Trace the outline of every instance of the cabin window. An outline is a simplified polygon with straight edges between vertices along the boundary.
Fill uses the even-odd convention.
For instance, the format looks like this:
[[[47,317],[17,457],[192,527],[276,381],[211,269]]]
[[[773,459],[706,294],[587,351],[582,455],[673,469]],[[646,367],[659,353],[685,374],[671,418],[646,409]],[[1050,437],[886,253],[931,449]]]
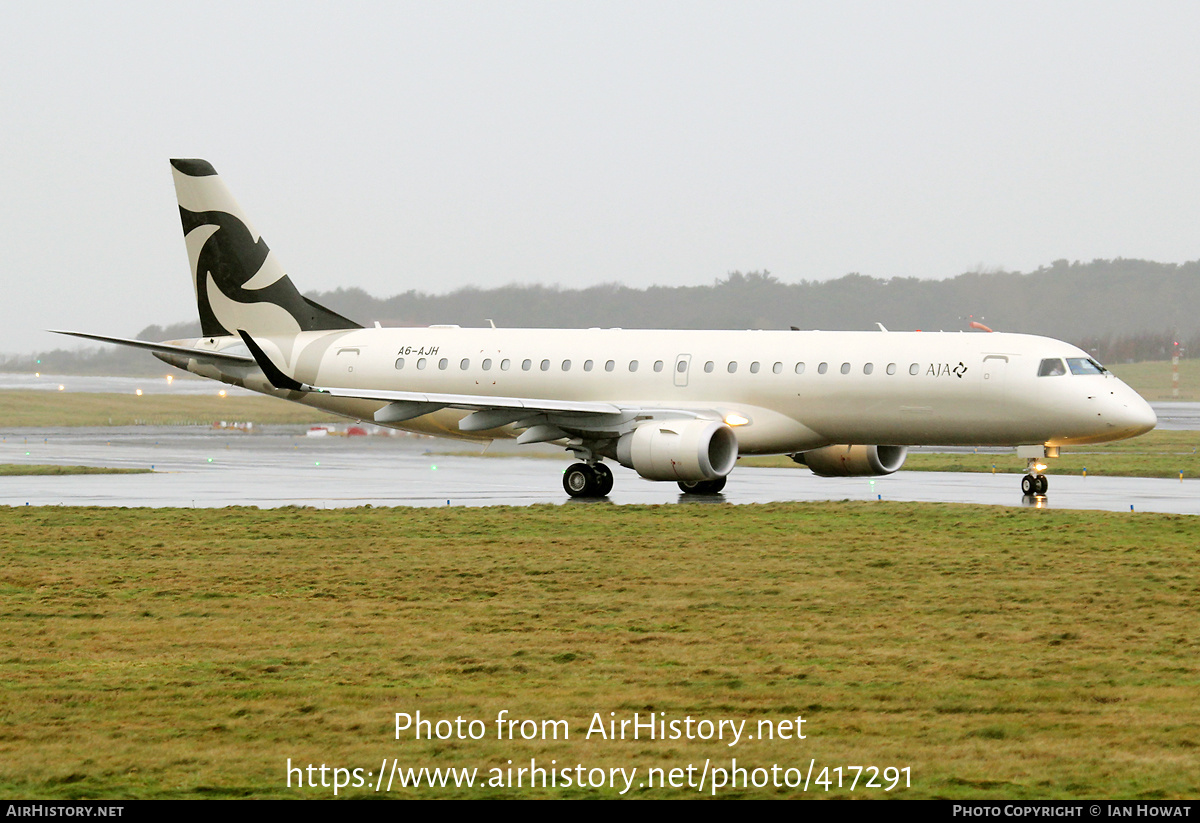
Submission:
[[[828,369],[828,364],[825,362],[821,362],[818,367],[818,374],[825,374]]]
[[[909,374],[915,376],[919,374],[920,368],[919,364],[915,363],[910,365]]]
[[[845,361],[841,366],[840,370],[843,375],[850,373],[851,369],[851,364]]]
[[[525,359],[522,363],[521,369],[528,372],[531,368],[532,362],[530,359]]]
[[[448,366],[448,358],[443,358],[439,360],[438,366],[440,370],[445,370]]]
[[[729,361],[727,368],[728,373],[735,373],[737,370],[737,361]]]
[[[753,374],[757,374],[760,370],[760,363],[757,361],[753,361],[750,366],[750,372]]]
[[[714,371],[715,365],[713,361],[707,361],[704,366],[704,373],[711,373]]]
[[[571,362],[570,359],[562,361],[562,369],[564,372],[570,370],[571,366]]]
[[[629,372],[636,372],[638,368],[638,360],[632,360],[629,364]]]
[[[605,372],[612,372],[615,367],[615,361],[612,360],[608,360],[605,365]]]
[[[687,371],[688,365],[688,361],[681,359],[677,364],[676,371],[681,374]]]
[[[490,370],[492,363],[492,359],[484,359],[482,363],[482,369],[486,371]]]
[[[896,373],[897,367],[895,363],[889,363],[886,369],[886,373],[889,375],[893,375]]]
[[[874,368],[873,363],[866,363],[863,368],[863,372],[865,375],[869,375],[873,373]]]
[[[395,367],[397,370],[405,368],[404,367],[405,360],[402,356],[395,361]]]
[[[460,363],[460,370],[467,370],[470,365],[470,360],[467,358],[463,358]]]
[[[547,359],[543,359],[540,364],[540,370],[544,372],[549,370],[550,366],[550,361]]]
[[[422,371],[426,365],[426,358],[420,358],[417,362],[417,368]]]
[[[772,369],[773,373],[777,375],[782,373],[783,366],[782,362],[777,362],[773,364]]]
[[[512,362],[508,359],[503,359],[500,364],[500,369],[504,371],[508,371]]]
[[[1055,358],[1048,358],[1041,361],[1038,373],[1038,377],[1051,376],[1061,376],[1066,374],[1066,368],[1061,359]]]
[[[794,370],[797,375],[804,373],[805,369],[805,362],[798,362],[796,365]]]
[[[662,372],[664,365],[663,361],[659,360],[655,362],[653,368],[655,372]]]
[[[583,368],[585,372],[590,372],[593,368],[593,361],[589,359],[584,362]]]

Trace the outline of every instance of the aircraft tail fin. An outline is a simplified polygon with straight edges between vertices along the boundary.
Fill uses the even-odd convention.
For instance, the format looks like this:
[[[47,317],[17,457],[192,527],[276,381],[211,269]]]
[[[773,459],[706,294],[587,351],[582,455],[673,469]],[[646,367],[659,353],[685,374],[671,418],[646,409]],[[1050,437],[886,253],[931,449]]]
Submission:
[[[204,337],[234,335],[241,329],[257,336],[293,335],[303,331],[362,328],[358,324],[306,298],[296,289],[277,258],[258,234],[212,165],[200,159],[171,159],[171,164],[203,333]]]

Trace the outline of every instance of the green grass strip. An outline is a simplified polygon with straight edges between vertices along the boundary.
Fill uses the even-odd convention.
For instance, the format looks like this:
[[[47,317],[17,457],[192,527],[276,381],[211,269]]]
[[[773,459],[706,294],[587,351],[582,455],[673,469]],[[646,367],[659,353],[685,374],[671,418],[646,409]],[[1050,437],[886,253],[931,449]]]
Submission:
[[[85,466],[63,465],[14,464],[0,464],[0,476],[35,476],[58,475],[126,474],[152,473],[150,469],[140,468],[120,468]]]
[[[844,503],[632,507],[600,504],[517,508],[129,510],[74,508],[0,508],[0,796],[42,798],[331,797],[332,788],[287,788],[286,761],[377,770],[385,756],[413,766],[508,768],[538,762],[592,768],[701,768],[704,763],[764,767],[910,767],[913,786],[901,791],[810,787],[807,796],[994,798],[1194,798],[1200,794],[1200,648],[1194,607],[1200,592],[1200,520],[1186,516],[918,504]],[[584,740],[596,712],[605,720],[662,712],[666,718],[781,720],[803,716],[806,740]],[[480,740],[396,740],[394,712],[420,712],[426,719],[482,719],[490,732]],[[392,790],[391,797],[612,797],[613,790],[532,788]],[[497,740],[493,721],[502,710],[515,719],[566,720],[569,740]],[[801,789],[737,787],[718,796],[799,797]],[[697,797],[695,789],[633,788],[633,797]],[[339,796],[383,796],[361,787]]]

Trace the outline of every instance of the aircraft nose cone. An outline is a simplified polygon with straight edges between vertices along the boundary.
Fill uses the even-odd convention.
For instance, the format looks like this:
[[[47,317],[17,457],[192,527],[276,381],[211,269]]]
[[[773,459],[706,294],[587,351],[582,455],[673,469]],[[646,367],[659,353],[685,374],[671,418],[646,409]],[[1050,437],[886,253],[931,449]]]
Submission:
[[[1137,434],[1141,434],[1149,431],[1155,428],[1157,424],[1157,415],[1150,405],[1139,397],[1140,404],[1134,404],[1130,410],[1133,421],[1133,425],[1138,429]]]
[[[1143,434],[1154,429],[1157,424],[1157,415],[1150,405],[1141,397],[1131,391],[1132,397],[1126,398],[1114,415],[1113,424],[1123,432],[1127,438]]]

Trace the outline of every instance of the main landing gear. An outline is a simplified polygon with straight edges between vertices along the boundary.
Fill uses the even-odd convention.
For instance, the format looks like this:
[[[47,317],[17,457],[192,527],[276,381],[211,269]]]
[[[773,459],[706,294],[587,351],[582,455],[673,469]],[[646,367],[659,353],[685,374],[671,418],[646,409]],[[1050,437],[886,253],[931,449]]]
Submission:
[[[612,471],[604,463],[598,462],[591,465],[581,462],[569,466],[563,473],[563,489],[573,498],[595,498],[606,497],[612,490],[614,483]],[[712,480],[702,481],[679,481],[678,486],[685,493],[695,495],[715,495],[721,492],[726,484],[727,477],[720,477]]]
[[[586,463],[575,463],[568,467],[563,474],[563,488],[572,497],[605,497],[612,491],[614,480],[611,470],[604,464],[598,462],[590,466]]]
[[[721,492],[726,484],[727,478],[723,476],[712,480],[702,481],[679,481],[678,486],[684,493],[698,495],[715,495]]]

